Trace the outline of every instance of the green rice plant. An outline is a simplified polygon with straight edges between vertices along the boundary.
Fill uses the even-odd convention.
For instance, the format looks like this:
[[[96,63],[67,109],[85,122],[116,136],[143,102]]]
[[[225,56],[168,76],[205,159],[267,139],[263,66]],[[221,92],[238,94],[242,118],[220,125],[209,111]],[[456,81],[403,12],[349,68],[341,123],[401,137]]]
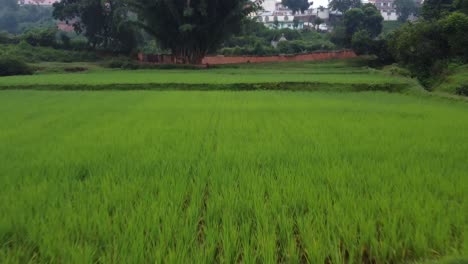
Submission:
[[[235,262],[252,263],[426,263],[449,257],[466,261],[468,209],[466,199],[468,164],[468,106],[466,102],[381,92],[344,93],[322,92],[248,91],[233,92],[227,91],[0,91],[0,263],[40,263],[47,262],[74,263],[231,263]]]

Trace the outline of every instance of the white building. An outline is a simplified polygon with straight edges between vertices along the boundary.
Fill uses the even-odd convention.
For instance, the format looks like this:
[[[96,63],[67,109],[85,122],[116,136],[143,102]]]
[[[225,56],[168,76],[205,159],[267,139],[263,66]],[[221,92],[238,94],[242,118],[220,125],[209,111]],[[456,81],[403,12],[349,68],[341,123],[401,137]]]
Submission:
[[[56,2],[58,2],[58,0],[20,0],[18,1],[19,5],[38,5],[51,6]]]
[[[322,19],[325,23],[329,20],[330,16],[330,9],[322,7],[316,8],[311,8],[307,10],[303,13],[299,13],[293,14],[293,12],[275,0],[264,0],[263,5],[264,11],[257,13],[257,20],[263,23],[266,27],[274,29],[281,29],[285,28],[296,29],[302,29],[306,27],[315,27],[314,23],[316,18]],[[320,30],[327,30],[328,28],[324,23]]]
[[[267,12],[271,12],[275,11],[276,7],[276,0],[264,0],[263,4],[262,2],[263,9]]]

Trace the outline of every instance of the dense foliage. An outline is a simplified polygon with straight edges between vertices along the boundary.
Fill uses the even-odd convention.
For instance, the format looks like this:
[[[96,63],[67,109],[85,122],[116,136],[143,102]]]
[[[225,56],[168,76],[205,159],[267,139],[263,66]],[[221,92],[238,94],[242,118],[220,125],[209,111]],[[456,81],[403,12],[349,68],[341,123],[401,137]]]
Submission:
[[[248,0],[196,0],[192,1],[180,0],[169,1],[159,0],[150,1],[148,0],[135,0],[130,2],[131,9],[138,15],[139,23],[146,31],[157,39],[162,48],[170,49],[175,56],[183,63],[198,64],[207,53],[215,50],[229,37],[234,33],[240,31],[241,21],[248,15],[259,8],[259,3]]]
[[[91,47],[95,48],[100,48],[113,51],[128,52],[132,51],[138,45],[138,33],[130,23],[128,23],[129,17],[128,9],[126,7],[125,1],[115,0],[102,1],[100,0],[62,0],[54,5],[54,10],[53,14],[54,18],[72,24],[77,34],[83,34],[88,40]]]
[[[401,64],[409,68],[415,77],[416,75],[426,86],[430,86],[433,81],[444,72],[449,63],[468,63],[468,30],[468,16],[460,1],[448,1],[435,3],[429,0],[424,3],[423,8],[423,15],[424,19],[414,23],[408,23],[396,31],[388,38],[390,50],[396,60]]]
[[[453,11],[454,5],[453,6],[454,2],[453,0],[425,0],[422,7],[421,13],[422,17],[426,20],[437,20],[447,15],[452,11]],[[465,1],[467,0],[463,0],[461,1]]]
[[[59,49],[48,47],[36,47],[32,46],[24,41],[22,41],[17,44],[12,45],[10,44],[0,44],[0,57],[8,56],[12,54],[24,61],[29,62],[53,61],[62,62],[73,62],[94,61],[97,59],[96,54],[92,52],[84,51],[76,51]]]
[[[8,56],[0,56],[0,76],[22,75],[28,75],[33,73],[33,70],[23,61],[19,59],[10,57]]]
[[[282,0],[281,2],[283,5],[287,7],[295,13],[299,12],[303,12],[308,9],[311,5],[313,3],[311,3],[307,0]]]
[[[382,29],[382,24],[383,18],[380,13],[377,9],[373,4],[367,4],[359,8],[355,8],[351,9],[345,13],[344,17],[345,35],[347,43],[350,43],[354,33],[359,31],[364,30],[369,34],[369,38],[375,38],[381,33]]]
[[[408,20],[408,19],[411,15],[415,16],[418,15],[419,9],[415,1],[416,0],[396,0],[392,3],[395,5],[396,12],[398,16],[398,21],[403,22]]]
[[[344,13],[350,9],[354,8],[358,8],[361,7],[362,4],[360,0],[332,0],[330,1],[329,2],[329,8],[334,11],[338,11],[342,13]]]
[[[219,52],[225,55],[268,55],[289,54],[306,53],[321,50],[330,50],[336,47],[329,39],[326,34],[319,33],[310,29],[298,30],[286,29],[274,30],[266,28],[263,24],[250,19],[245,19],[242,24],[241,31],[228,39],[223,43],[223,47]],[[279,41],[283,36],[286,41]]]

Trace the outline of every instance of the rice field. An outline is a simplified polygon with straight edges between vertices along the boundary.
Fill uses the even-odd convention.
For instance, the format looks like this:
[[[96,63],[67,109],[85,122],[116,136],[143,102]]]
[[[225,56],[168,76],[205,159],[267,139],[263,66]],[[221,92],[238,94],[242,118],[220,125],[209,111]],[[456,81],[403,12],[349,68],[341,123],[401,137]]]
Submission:
[[[468,171],[468,104],[444,99],[378,92],[347,93],[250,91],[235,92],[223,91],[107,91],[103,92],[57,91],[0,91],[0,263],[326,263],[394,263],[436,261],[447,256],[456,256],[466,261],[468,246],[468,207],[467,203]]]
[[[98,68],[94,65],[86,66],[90,70],[79,73],[55,73],[39,74],[28,76],[14,76],[0,78],[0,90],[4,88],[20,88],[24,87],[33,88],[39,88],[45,86],[62,86],[79,85],[83,86],[124,85],[171,84],[208,84],[212,85],[235,84],[294,82],[304,83],[309,82],[331,84],[379,84],[386,83],[395,84],[408,83],[406,79],[390,75],[365,67],[353,65],[354,60],[341,60],[325,62],[306,62],[272,63],[245,65],[230,65],[211,69],[187,70],[178,69],[168,70],[122,70]],[[45,64],[35,67],[53,68],[56,72],[58,68],[67,68],[66,64],[55,65]],[[76,63],[67,67],[77,67]]]

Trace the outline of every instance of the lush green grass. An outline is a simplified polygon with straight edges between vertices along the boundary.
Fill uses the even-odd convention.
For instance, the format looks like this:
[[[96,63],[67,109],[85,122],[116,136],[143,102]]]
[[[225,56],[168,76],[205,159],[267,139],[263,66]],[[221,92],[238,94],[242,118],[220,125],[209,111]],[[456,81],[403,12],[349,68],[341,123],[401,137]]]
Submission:
[[[403,25],[403,23],[399,21],[383,21],[383,27],[382,32],[384,33],[388,33],[393,31],[397,29]]]
[[[91,68],[89,72],[79,73],[49,74],[41,74],[30,76],[17,76],[0,78],[0,89],[7,87],[11,88],[51,86],[111,86],[117,84],[121,85],[174,84],[236,84],[269,83],[287,83],[294,82],[303,83],[307,82],[329,84],[363,84],[367,85],[384,84],[397,84],[408,83],[408,81],[401,78],[392,76],[364,67],[353,65],[353,61],[333,61],[322,63],[277,63],[221,67],[212,69],[188,70],[107,70],[100,68]]]
[[[117,92],[64,92],[0,91],[0,263],[50,262],[65,263],[205,263],[216,262],[272,263],[279,262],[342,263],[344,259],[357,263],[398,263],[450,255],[466,257],[467,243],[468,105],[463,102],[386,93],[324,93],[255,91],[251,92]],[[150,77],[149,72],[132,73]],[[185,76],[177,71],[173,76]]]
[[[435,91],[448,93],[453,94],[457,93],[457,89],[458,89],[463,85],[468,86],[468,65],[463,65],[453,70],[453,73],[448,76],[439,84],[434,88]]]

